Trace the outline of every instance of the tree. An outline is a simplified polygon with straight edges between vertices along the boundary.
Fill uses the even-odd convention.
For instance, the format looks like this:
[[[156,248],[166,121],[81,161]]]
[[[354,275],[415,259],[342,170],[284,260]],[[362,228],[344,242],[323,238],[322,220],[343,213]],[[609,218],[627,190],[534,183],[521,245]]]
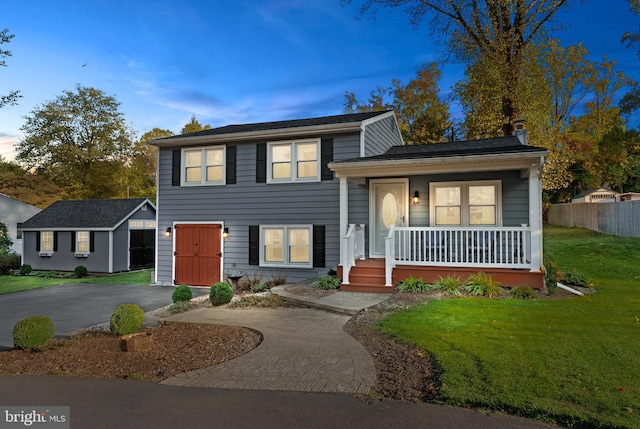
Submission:
[[[10,197],[40,208],[45,208],[57,200],[66,198],[66,193],[61,188],[45,179],[42,175],[37,175],[25,170],[15,162],[11,162],[5,161],[0,155],[0,193],[4,194]]]
[[[125,124],[123,114],[118,110],[119,102],[98,89],[77,85],[76,92],[66,91],[54,100],[36,107],[26,119],[25,125],[21,129],[26,136],[17,144],[17,160],[32,168],[66,190],[71,198],[108,198],[125,196],[126,192],[124,185],[118,178],[122,176],[125,165],[130,155],[132,133]]]
[[[10,253],[13,242],[10,237],[6,224],[0,221],[0,255]]]
[[[211,126],[207,124],[203,127],[197,120],[194,114],[192,116],[189,122],[182,128],[181,133],[181,134],[185,134],[197,132],[204,130],[212,129],[211,128]]]
[[[13,105],[17,104],[17,100],[21,97],[19,91],[11,91],[6,95],[0,95],[0,109],[6,105]],[[9,30],[5,28],[4,30],[0,31],[0,45],[10,42],[14,35],[8,33]],[[0,49],[0,66],[6,66],[6,61],[3,59],[12,56],[11,52],[7,50]]]
[[[172,131],[155,128],[142,135],[133,147],[128,168],[128,197],[145,197],[155,201],[156,191],[157,151],[157,147],[149,145],[150,141],[161,138],[172,136]]]

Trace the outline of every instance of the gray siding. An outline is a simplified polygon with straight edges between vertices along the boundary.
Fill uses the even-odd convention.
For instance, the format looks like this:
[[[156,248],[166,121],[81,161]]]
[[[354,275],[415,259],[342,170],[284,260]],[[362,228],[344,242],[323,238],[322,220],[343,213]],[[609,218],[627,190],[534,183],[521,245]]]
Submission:
[[[113,245],[114,249],[113,256],[113,272],[129,271],[129,234],[128,221],[126,221],[118,227],[113,233]]]
[[[35,270],[73,271],[76,267],[81,265],[87,268],[89,272],[104,273],[109,273],[109,232],[105,231],[96,231],[94,234],[94,251],[87,257],[77,257],[71,250],[71,243],[72,231],[58,231],[58,243],[57,250],[49,257],[40,256],[36,250],[37,233],[33,231],[25,231],[23,235],[24,247],[23,264],[29,264]]]
[[[22,223],[41,211],[41,209],[14,199],[4,195],[0,194],[0,222],[3,222],[7,226],[10,239],[13,241],[12,250],[18,254],[22,254],[22,239],[17,239],[17,223]]]
[[[397,124],[393,115],[369,124],[365,128],[365,139],[364,156],[369,156],[383,154],[391,147],[403,144],[400,133],[398,129]]]

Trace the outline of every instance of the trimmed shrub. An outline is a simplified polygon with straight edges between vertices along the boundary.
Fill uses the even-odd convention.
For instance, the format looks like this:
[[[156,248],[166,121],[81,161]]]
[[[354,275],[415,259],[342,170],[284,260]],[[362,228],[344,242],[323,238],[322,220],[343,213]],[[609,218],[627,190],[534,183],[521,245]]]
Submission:
[[[142,308],[135,304],[121,304],[113,313],[110,320],[110,331],[116,335],[124,335],[136,332],[142,329],[144,318],[144,312]]]
[[[519,299],[523,300],[534,299],[536,298],[536,294],[534,290],[530,286],[526,285],[522,285],[520,286],[514,287],[509,290],[509,297],[513,299]]]
[[[499,295],[501,291],[501,283],[494,279],[493,275],[482,272],[478,272],[478,273],[470,275],[464,287],[467,292],[472,295],[493,297]]]
[[[174,289],[172,296],[172,301],[174,304],[180,302],[187,302],[191,300],[193,296],[192,291],[190,287],[186,285],[179,285]]]
[[[439,275],[439,280],[433,284],[433,289],[441,292],[447,295],[452,296],[459,296],[460,292],[459,288],[462,286],[462,282],[460,278],[456,277],[448,276],[444,278]]]
[[[31,265],[27,264],[24,264],[20,266],[20,275],[27,275],[31,273],[33,271]]]
[[[544,255],[543,266],[544,264],[544,279],[545,285],[549,294],[553,294],[557,289],[557,275],[558,267],[557,263],[553,257],[548,251]]]
[[[333,290],[338,289],[341,283],[341,279],[335,277],[329,276],[319,277],[313,284],[313,287],[317,289],[328,290]]]
[[[77,266],[76,268],[75,266],[74,273],[75,277],[81,278],[82,277],[87,276],[88,272],[87,268],[83,266]]]
[[[15,253],[11,252],[7,253],[4,252],[0,252],[0,274],[8,274],[10,271],[19,269],[21,264],[21,256]]]
[[[577,286],[582,287],[588,287],[588,281],[586,276],[578,272],[569,272],[564,275],[563,282],[569,285]]]
[[[427,282],[426,284],[422,278],[416,278],[411,275],[397,284],[396,291],[402,293],[415,293],[420,292],[427,291],[431,290],[431,286]]]
[[[221,305],[228,303],[232,300],[233,296],[233,289],[228,283],[224,282],[218,282],[211,286],[209,294],[209,298],[212,305],[216,306]]]
[[[21,349],[29,349],[41,346],[53,339],[55,333],[53,321],[49,317],[43,316],[31,316],[17,322],[12,331],[14,346]]]
[[[257,293],[268,292],[270,289],[267,283],[259,283],[258,284],[252,285],[250,289],[252,293]]]

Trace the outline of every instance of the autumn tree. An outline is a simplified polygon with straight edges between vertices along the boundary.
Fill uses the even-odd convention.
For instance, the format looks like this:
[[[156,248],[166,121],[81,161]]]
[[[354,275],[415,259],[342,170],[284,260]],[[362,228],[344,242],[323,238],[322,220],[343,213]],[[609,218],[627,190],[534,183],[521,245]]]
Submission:
[[[21,96],[19,91],[15,90],[10,92],[6,95],[0,95],[0,108],[6,105],[14,105]],[[13,34],[9,34],[9,30],[5,28],[4,30],[0,31],[0,45],[7,43],[9,43],[14,36]],[[11,51],[5,50],[0,49],[0,66],[6,66],[5,58],[12,56]]]
[[[207,124],[203,127],[201,123],[197,120],[195,115],[192,115],[190,122],[187,123],[181,130],[180,134],[186,134],[211,129],[211,126]]]
[[[21,129],[25,136],[17,145],[17,160],[28,167],[32,168],[66,190],[71,198],[105,198],[122,197],[126,194],[121,178],[130,154],[132,133],[125,124],[124,115],[118,110],[120,102],[98,89],[77,85],[76,91],[66,91],[55,99],[35,108],[26,118],[26,123]]]
[[[4,194],[10,197],[34,206],[41,208],[45,208],[57,200],[66,198],[66,194],[62,188],[50,182],[42,176],[25,170],[19,165],[12,161],[7,161],[0,156],[0,193]]]
[[[142,135],[132,148],[130,162],[128,165],[128,197],[145,197],[155,201],[156,193],[157,151],[157,147],[147,144],[153,140],[168,137],[173,135],[172,131],[155,128]]]

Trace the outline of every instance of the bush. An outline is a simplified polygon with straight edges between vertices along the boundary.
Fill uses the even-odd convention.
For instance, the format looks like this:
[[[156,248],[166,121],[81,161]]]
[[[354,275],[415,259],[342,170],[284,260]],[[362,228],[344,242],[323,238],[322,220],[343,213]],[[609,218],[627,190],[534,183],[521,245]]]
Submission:
[[[24,264],[20,266],[20,275],[27,275],[31,273],[33,271],[31,265],[27,264]]]
[[[456,296],[460,295],[459,289],[462,285],[461,279],[458,277],[447,276],[445,279],[439,276],[439,280],[433,284],[433,289],[441,292],[447,295],[452,296]]]
[[[328,290],[333,290],[338,289],[341,283],[341,279],[335,277],[329,276],[319,277],[313,284],[313,287],[317,289]]]
[[[19,269],[21,264],[21,256],[15,253],[11,252],[0,252],[0,275],[4,274],[8,274],[10,271]]]
[[[86,267],[82,266],[76,266],[74,270],[74,276],[80,278],[86,276],[88,273],[88,271]]]
[[[427,282],[426,284],[422,278],[416,278],[411,275],[405,279],[396,286],[396,291],[402,293],[414,293],[426,291],[431,290],[431,286]]]
[[[252,285],[250,289],[252,293],[257,293],[268,292],[270,289],[267,283],[259,283],[258,284]]]
[[[173,314],[181,313],[191,309],[191,308],[195,306],[189,301],[177,301],[173,303],[175,304],[170,305],[169,310],[170,313]]]
[[[228,283],[224,282],[218,282],[210,287],[209,297],[211,304],[216,306],[221,305],[228,303],[232,300],[233,296],[233,289]]]
[[[49,317],[43,316],[31,316],[17,322],[12,331],[14,346],[21,349],[29,349],[41,346],[53,339],[55,333],[53,321]]]
[[[569,285],[577,286],[582,287],[588,287],[588,281],[586,277],[582,274],[578,272],[569,272],[564,275],[563,282]]]
[[[534,290],[530,286],[526,285],[522,285],[520,286],[514,287],[509,290],[509,297],[513,299],[519,299],[523,300],[534,299],[536,298],[536,294]]]
[[[478,272],[478,273],[470,275],[464,288],[469,294],[473,295],[493,297],[499,295],[501,291],[501,283],[494,279],[493,275],[482,272]]]
[[[142,308],[135,304],[121,304],[112,315],[110,321],[110,331],[116,335],[124,335],[136,332],[142,329],[144,318],[144,312]]]
[[[336,269],[331,268],[327,271],[327,275],[333,277],[337,277],[337,273]]]
[[[557,263],[553,257],[550,253],[546,252],[544,255],[544,259],[543,262],[545,271],[544,272],[544,279],[545,285],[549,294],[553,294],[557,289],[557,275],[558,267]]]
[[[190,287],[186,285],[179,285],[174,289],[172,296],[172,301],[174,304],[180,302],[187,302],[191,300],[193,296],[192,291]]]

